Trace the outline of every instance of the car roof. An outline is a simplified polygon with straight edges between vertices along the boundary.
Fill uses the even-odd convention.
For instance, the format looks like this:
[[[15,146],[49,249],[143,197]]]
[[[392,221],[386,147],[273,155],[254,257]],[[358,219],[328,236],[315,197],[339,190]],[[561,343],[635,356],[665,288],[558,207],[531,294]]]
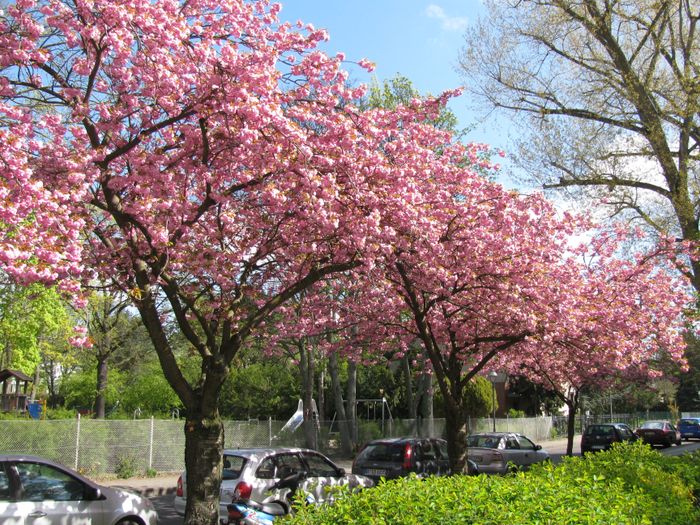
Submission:
[[[367,442],[366,445],[383,444],[399,444],[417,441],[429,440],[438,441],[444,441],[443,439],[439,438],[418,437],[404,436],[405,437],[381,438],[373,440]]]
[[[301,453],[299,452],[319,454],[321,453],[311,449],[292,447],[275,447],[271,448],[249,448],[231,449],[227,448],[222,452],[227,455],[235,455],[247,458],[250,458],[256,456],[262,456],[262,457],[274,454],[283,453]]]
[[[479,433],[469,434],[469,437],[474,436],[485,436],[494,437],[515,436],[521,436],[525,437],[524,435],[516,432],[481,432]]]

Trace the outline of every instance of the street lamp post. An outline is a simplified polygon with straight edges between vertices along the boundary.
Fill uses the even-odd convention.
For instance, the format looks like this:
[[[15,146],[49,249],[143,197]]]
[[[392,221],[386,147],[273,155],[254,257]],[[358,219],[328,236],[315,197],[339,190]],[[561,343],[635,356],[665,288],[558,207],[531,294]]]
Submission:
[[[495,392],[495,385],[498,375],[496,371],[492,371],[488,374],[488,378],[492,385],[492,416],[493,432],[496,432],[496,415]]]

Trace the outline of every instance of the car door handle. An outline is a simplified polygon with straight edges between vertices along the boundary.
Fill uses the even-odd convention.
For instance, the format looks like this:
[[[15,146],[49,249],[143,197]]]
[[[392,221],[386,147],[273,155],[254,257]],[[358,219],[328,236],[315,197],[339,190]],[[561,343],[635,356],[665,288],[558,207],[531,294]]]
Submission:
[[[45,517],[47,514],[45,512],[41,511],[37,511],[30,513],[28,516],[31,518],[38,518]]]

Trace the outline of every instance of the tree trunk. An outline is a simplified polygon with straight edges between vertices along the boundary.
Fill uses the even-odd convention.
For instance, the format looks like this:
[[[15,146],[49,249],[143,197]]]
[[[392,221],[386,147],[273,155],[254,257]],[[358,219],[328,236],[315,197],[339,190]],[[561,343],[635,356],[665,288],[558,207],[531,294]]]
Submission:
[[[432,374],[424,372],[421,376],[420,381],[421,396],[420,397],[421,402],[417,409],[417,413],[420,414],[423,425],[423,434],[434,438],[434,430],[433,393]]]
[[[467,443],[466,438],[469,432],[466,413],[460,406],[458,410],[447,410],[445,419],[446,421],[446,437],[451,469],[454,474],[467,473]]]
[[[567,425],[567,448],[566,452],[567,456],[573,456],[573,444],[575,432],[575,420],[579,405],[579,395],[578,391],[569,394],[566,399],[566,403],[568,408]]]
[[[353,448],[357,445],[358,441],[357,412],[356,400],[357,384],[357,363],[351,360],[348,364],[347,402],[346,414],[348,419],[348,424],[350,428],[350,435]]]
[[[402,358],[401,363],[404,377],[406,392],[406,401],[408,409],[408,418],[413,421],[414,429],[414,435],[419,435],[420,431],[417,418],[418,412],[416,401],[414,399],[412,376],[412,373],[410,365],[410,359],[408,355],[406,355]],[[420,399],[420,394],[418,398]]]
[[[314,376],[315,364],[312,350],[304,339],[298,342],[303,391],[302,395],[303,405],[303,430],[305,438],[306,447],[314,450],[318,448],[316,426],[313,409]]]
[[[352,451],[352,447],[343,397],[339,376],[338,365],[338,354],[334,352],[329,355],[329,368],[331,375],[332,387],[335,406],[337,416],[336,419],[340,428],[341,450],[344,456],[349,457]]]
[[[317,398],[318,402],[317,406],[318,410],[319,421],[326,421],[325,393],[325,366],[321,370],[319,374],[318,387],[318,391]]]
[[[108,366],[106,357],[100,356],[99,355],[97,365],[97,378],[96,395],[94,407],[94,419],[105,419],[105,393],[108,381]]]
[[[40,365],[37,365],[34,372],[34,380],[31,387],[31,392],[29,402],[31,403],[35,402],[38,392],[38,387],[40,380]]]
[[[223,425],[216,407],[211,414],[206,415],[198,411],[188,415],[185,426],[185,454],[187,490],[185,525],[219,525],[219,495],[222,472],[224,433]]]

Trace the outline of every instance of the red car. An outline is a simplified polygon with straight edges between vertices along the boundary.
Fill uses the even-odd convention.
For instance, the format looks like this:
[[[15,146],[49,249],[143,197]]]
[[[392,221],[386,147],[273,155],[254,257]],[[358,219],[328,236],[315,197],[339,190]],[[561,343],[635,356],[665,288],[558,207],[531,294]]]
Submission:
[[[681,433],[673,424],[668,421],[646,421],[635,432],[643,441],[651,445],[661,445],[669,448],[672,444],[681,445]]]

